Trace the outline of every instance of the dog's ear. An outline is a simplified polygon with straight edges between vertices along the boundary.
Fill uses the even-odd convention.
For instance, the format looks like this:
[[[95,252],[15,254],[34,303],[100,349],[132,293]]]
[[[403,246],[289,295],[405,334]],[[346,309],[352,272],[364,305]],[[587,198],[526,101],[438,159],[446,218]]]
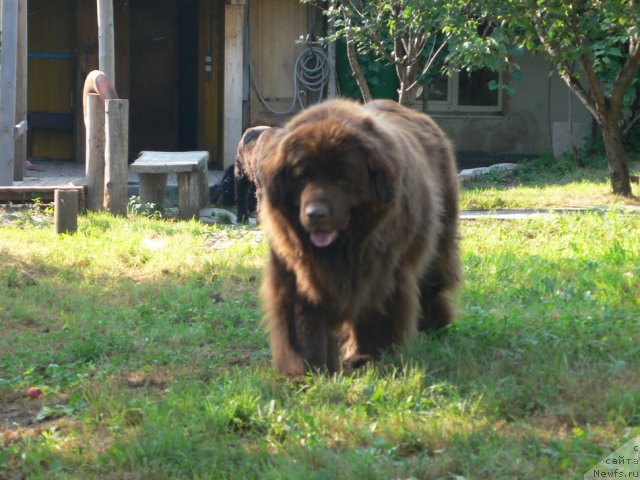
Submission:
[[[286,165],[281,165],[276,171],[271,174],[266,182],[266,193],[269,203],[276,207],[282,205],[286,202],[287,192],[287,170]]]
[[[287,170],[287,166],[285,156],[286,150],[281,143],[282,129],[276,128],[270,128],[258,137],[255,153],[256,157],[257,183],[260,187],[262,191],[261,195],[265,196],[269,203],[276,206],[286,203],[288,185]]]
[[[392,166],[390,159],[396,153],[389,150],[389,145],[382,140],[385,137],[384,132],[379,132],[372,120],[367,118],[362,123],[362,129],[365,135],[358,140],[366,151],[371,190],[375,200],[381,203],[388,203],[395,197],[395,187],[396,173]]]

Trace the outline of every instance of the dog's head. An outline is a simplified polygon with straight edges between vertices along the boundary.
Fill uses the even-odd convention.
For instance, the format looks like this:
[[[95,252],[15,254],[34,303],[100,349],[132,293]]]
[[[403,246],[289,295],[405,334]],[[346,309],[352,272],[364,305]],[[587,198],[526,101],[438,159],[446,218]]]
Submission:
[[[271,205],[284,212],[291,221],[297,221],[308,235],[311,243],[318,248],[325,248],[335,243],[342,233],[358,224],[371,223],[371,219],[363,219],[368,215],[376,215],[394,196],[395,173],[387,159],[388,152],[377,131],[375,123],[359,105],[344,101],[328,102],[312,108],[299,115],[286,126],[277,140],[272,143],[261,168],[267,198]]]

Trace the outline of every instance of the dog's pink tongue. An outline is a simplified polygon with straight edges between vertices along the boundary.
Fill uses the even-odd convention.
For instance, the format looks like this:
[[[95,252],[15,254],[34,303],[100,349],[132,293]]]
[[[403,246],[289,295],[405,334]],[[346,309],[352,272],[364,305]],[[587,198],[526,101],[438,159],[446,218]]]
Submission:
[[[313,244],[317,247],[326,247],[333,243],[338,236],[337,231],[314,231],[310,233],[310,237]]]

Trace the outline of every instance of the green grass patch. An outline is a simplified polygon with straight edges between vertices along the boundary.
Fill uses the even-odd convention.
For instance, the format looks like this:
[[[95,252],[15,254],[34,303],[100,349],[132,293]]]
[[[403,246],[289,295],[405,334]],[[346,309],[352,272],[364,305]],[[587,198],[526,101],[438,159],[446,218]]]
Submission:
[[[584,159],[585,167],[579,167],[573,157],[567,157],[559,161],[550,156],[544,156],[536,160],[523,162],[518,170],[512,174],[490,174],[467,184],[460,191],[460,208],[469,210],[480,209],[484,210],[530,208],[561,207],[640,205],[638,197],[629,199],[613,195],[607,169],[606,159],[600,156],[592,156]],[[629,164],[631,175],[640,176],[640,163],[635,153],[635,161]],[[640,188],[639,184],[633,184],[636,194]]]
[[[55,236],[50,213],[37,210],[6,221],[0,231],[0,478],[70,478],[371,479],[410,478],[439,479],[576,479],[627,440],[640,436],[640,281],[640,216],[620,213],[559,215],[520,221],[479,220],[461,223],[465,283],[457,298],[459,321],[442,332],[420,336],[397,352],[352,374],[312,375],[300,382],[283,381],[271,370],[268,345],[262,325],[257,290],[268,250],[258,228],[203,225],[197,222],[171,222],[135,216],[125,219],[95,213],[80,218],[77,234]],[[29,386],[41,387],[44,395],[34,400],[24,395]]]

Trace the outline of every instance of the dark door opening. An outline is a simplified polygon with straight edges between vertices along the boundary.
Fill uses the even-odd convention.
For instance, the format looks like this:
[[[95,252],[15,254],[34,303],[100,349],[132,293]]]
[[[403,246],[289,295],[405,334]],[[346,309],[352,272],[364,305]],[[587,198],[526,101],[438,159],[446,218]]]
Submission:
[[[182,150],[193,150],[197,149],[198,91],[199,29],[199,0],[181,0],[180,5],[180,23],[179,27],[180,41],[180,61],[179,90],[180,94],[179,113],[178,148]]]
[[[197,146],[197,113],[198,91],[197,87],[198,59],[198,0],[135,0],[130,2],[131,42],[130,115],[130,150],[134,154],[142,150],[194,150]]]

